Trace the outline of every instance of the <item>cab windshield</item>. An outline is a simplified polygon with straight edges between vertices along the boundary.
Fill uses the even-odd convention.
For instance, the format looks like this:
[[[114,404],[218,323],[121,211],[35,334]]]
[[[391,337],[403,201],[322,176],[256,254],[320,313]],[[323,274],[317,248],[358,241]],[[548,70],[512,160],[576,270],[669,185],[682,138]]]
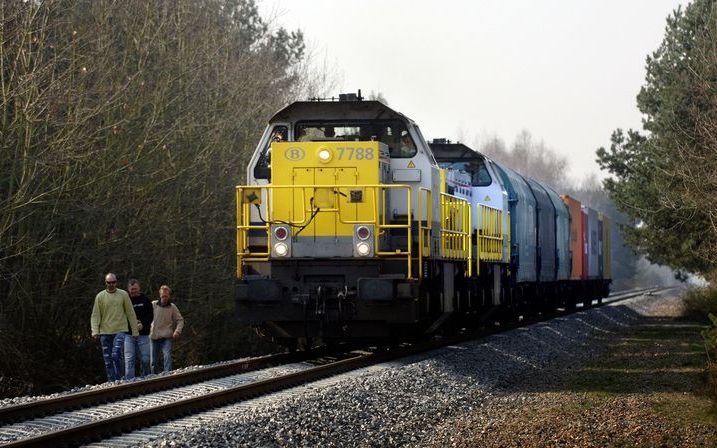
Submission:
[[[492,180],[490,175],[486,167],[483,159],[472,159],[474,160],[450,161],[443,161],[439,162],[439,167],[446,169],[450,169],[463,171],[471,175],[471,182],[472,186],[487,186],[491,184]]]
[[[311,122],[300,122],[295,126],[295,141],[380,141],[388,146],[390,158],[409,158],[415,156],[417,151],[415,143],[411,137],[405,124],[399,120],[385,120],[381,121],[333,121]]]

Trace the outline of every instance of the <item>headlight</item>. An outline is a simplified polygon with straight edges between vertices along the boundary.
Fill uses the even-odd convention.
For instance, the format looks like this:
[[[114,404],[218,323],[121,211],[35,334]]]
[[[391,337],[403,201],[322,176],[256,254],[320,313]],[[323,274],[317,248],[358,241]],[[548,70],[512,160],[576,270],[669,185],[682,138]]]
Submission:
[[[370,248],[369,244],[365,242],[361,242],[356,245],[356,250],[359,256],[365,256],[369,255],[371,249]]]
[[[318,156],[319,160],[323,163],[327,163],[331,160],[332,156],[331,152],[328,149],[324,148],[325,149],[321,149],[318,153]]]
[[[277,256],[281,257],[285,257],[288,253],[288,247],[285,243],[281,242],[274,244],[274,252]]]

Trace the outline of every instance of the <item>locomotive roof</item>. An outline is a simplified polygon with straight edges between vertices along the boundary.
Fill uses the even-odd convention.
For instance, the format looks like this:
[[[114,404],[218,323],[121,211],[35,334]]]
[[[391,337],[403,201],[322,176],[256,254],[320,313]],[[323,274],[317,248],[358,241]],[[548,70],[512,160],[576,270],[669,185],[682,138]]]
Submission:
[[[435,141],[429,144],[431,149],[433,152],[435,157],[440,160],[474,159],[484,159],[485,157],[480,153],[462,143],[452,143],[448,141]]]
[[[292,103],[279,111],[271,118],[270,122],[284,122],[289,121],[293,122],[301,120],[341,120],[346,119],[357,120],[401,119],[413,124],[411,119],[380,102],[370,100],[368,101],[301,101]]]

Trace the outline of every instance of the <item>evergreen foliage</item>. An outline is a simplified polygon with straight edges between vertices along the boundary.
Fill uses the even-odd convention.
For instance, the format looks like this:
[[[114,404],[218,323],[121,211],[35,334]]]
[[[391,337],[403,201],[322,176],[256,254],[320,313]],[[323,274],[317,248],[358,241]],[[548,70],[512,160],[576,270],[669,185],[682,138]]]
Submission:
[[[646,81],[637,98],[638,109],[643,113],[643,131],[613,131],[610,149],[600,148],[597,152],[599,165],[613,176],[603,183],[618,207],[638,225],[625,227],[626,240],[652,262],[670,266],[679,270],[707,274],[717,268],[717,2],[713,0],[696,0],[683,9],[679,8],[668,18],[664,40],[658,49],[648,57]]]

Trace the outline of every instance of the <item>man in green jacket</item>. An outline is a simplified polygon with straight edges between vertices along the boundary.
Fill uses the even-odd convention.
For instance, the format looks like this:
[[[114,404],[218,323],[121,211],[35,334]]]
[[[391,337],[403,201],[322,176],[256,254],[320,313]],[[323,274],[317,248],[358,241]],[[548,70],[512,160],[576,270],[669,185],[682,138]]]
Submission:
[[[105,277],[106,289],[98,293],[95,298],[91,319],[91,331],[94,338],[100,340],[108,381],[112,382],[122,378],[124,371],[122,364],[124,337],[128,329],[128,321],[131,328],[132,336],[138,336],[137,319],[131,301],[127,292],[116,287],[117,281],[115,274],[109,272]]]

